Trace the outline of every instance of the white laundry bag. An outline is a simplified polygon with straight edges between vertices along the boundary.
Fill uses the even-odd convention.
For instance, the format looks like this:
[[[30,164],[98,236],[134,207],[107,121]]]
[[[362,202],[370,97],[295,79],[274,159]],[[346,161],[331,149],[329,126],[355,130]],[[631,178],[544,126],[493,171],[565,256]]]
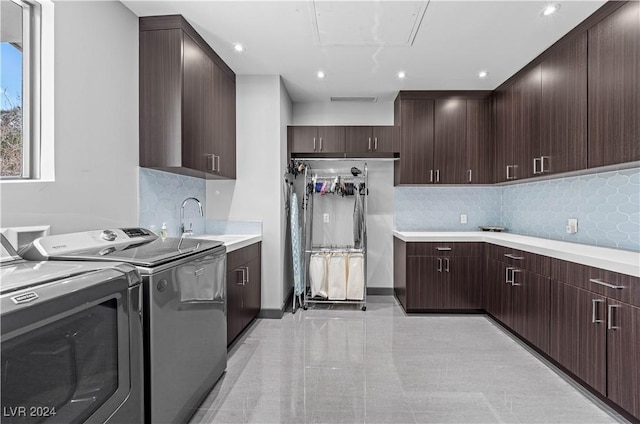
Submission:
[[[353,253],[349,255],[348,261],[347,284],[347,299],[352,300],[363,300],[364,292],[364,257],[362,253]]]
[[[310,260],[309,269],[309,273],[311,292],[311,297],[318,297],[327,298],[328,293],[327,288],[327,269],[328,255],[322,254],[312,254]]]
[[[331,300],[345,300],[346,298],[347,263],[345,254],[342,253],[338,254],[333,254],[329,257],[328,274],[328,298]]]

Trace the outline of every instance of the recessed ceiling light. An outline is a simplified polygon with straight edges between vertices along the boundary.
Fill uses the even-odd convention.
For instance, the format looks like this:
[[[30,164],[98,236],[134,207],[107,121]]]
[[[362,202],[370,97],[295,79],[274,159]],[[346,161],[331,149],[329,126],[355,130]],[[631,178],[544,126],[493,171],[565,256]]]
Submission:
[[[397,73],[397,77],[400,79],[402,79],[406,78],[406,73],[403,71],[401,71]]]
[[[560,6],[560,4],[552,4],[548,5],[543,9],[542,13],[544,16],[548,16],[553,14],[559,10]]]
[[[488,72],[486,71],[482,71],[478,72],[478,77],[481,78],[486,78],[488,76]]]
[[[317,77],[318,79],[322,79],[325,78],[326,74],[322,71],[318,71],[317,73]]]
[[[245,50],[244,46],[243,45],[239,43],[235,43],[234,46],[235,51],[240,52],[244,52]]]

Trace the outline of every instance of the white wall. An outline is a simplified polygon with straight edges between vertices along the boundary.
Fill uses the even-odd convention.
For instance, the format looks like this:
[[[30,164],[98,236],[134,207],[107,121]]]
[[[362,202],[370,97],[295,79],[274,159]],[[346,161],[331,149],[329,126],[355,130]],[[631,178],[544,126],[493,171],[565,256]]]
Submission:
[[[237,75],[236,80],[237,175],[235,181],[207,180],[207,219],[248,220],[261,220],[263,224],[262,261],[262,310],[280,310],[284,302],[284,294],[288,293],[284,273],[284,210],[282,194],[282,177],[286,159],[286,127],[289,123],[291,107],[289,97],[278,75]]]
[[[394,125],[394,115],[393,102],[360,103],[340,102],[313,102],[309,103],[293,103],[293,125]]]
[[[1,227],[41,225],[50,225],[53,234],[91,229],[137,225],[138,218],[138,19],[119,2],[55,2],[55,182],[1,182]]]

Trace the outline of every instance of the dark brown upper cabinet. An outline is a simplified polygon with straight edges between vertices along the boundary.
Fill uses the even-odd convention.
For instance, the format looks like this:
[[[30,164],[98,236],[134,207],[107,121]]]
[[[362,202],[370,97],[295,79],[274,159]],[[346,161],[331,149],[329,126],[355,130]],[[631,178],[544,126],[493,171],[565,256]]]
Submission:
[[[424,184],[433,182],[434,112],[434,99],[412,99],[402,100],[396,99],[400,104],[400,125],[401,129],[400,160],[396,170],[395,184]]]
[[[140,79],[139,83],[140,97],[140,166],[204,178],[236,178],[236,155],[235,74],[204,41],[181,15],[140,17]]]
[[[463,184],[468,182],[466,152],[467,142],[466,144],[467,131],[466,124],[467,108],[465,99],[435,99],[435,131],[433,173],[432,182],[448,184]]]
[[[630,1],[594,26],[588,32],[588,166],[593,167],[640,160],[640,73],[640,2]]]
[[[292,153],[345,153],[345,127],[339,126],[290,126],[288,129],[288,135],[289,151]]]
[[[549,52],[542,62],[541,132],[539,148],[533,148],[534,175],[558,173],[583,169],[587,168],[587,34],[583,33],[567,40]]]
[[[504,87],[495,91],[493,95],[493,103],[492,107],[493,113],[494,139],[494,166],[493,170],[495,182],[503,182],[510,178],[510,174],[512,163],[512,157],[510,145],[513,139],[513,127],[514,123],[513,116],[513,108],[512,103],[513,91],[511,87]]]
[[[524,179],[534,176],[534,151],[539,150],[540,140],[540,124],[541,88],[541,66],[537,66],[521,74],[512,87],[513,127],[513,138],[507,142],[507,155],[511,154],[511,162],[506,170],[508,180]]]
[[[396,99],[396,123],[401,127],[400,160],[396,167],[395,184],[463,184],[472,183],[483,184],[492,182],[491,166],[492,162],[491,127],[491,105],[488,92],[401,92]]]
[[[399,128],[392,126],[349,126],[345,128],[346,134],[346,153],[393,153],[398,151],[399,137]]]

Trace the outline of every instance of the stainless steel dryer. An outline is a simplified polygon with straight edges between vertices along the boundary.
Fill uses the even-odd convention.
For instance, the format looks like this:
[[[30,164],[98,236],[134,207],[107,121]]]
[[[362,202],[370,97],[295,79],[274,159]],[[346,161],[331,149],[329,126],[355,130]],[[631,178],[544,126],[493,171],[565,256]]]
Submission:
[[[134,266],[121,263],[89,262],[31,262],[20,259],[5,239],[1,236],[0,279],[1,342],[1,402],[3,423],[137,423],[143,421],[143,339],[141,278]]]
[[[89,260],[120,261],[135,265],[143,278],[145,339],[145,418],[148,423],[180,423],[188,420],[225,370],[227,358],[226,339],[226,249],[221,242],[174,238],[159,238],[147,230],[139,228],[129,228],[87,232],[45,237],[36,240],[20,252],[23,257],[36,260]]]

